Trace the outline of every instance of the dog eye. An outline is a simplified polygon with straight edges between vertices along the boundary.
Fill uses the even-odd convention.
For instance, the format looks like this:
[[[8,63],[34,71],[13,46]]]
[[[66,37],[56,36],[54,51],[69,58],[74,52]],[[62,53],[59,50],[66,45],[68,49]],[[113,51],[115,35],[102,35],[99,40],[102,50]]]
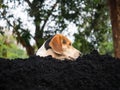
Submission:
[[[63,40],[63,44],[66,44],[66,40]]]
[[[73,44],[69,43],[70,46]]]

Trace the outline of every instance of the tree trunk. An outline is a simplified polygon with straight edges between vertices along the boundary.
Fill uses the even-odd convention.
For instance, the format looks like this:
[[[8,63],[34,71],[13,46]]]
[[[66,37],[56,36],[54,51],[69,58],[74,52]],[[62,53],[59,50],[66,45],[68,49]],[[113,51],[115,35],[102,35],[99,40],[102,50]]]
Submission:
[[[28,55],[31,56],[35,54],[35,51],[33,47],[29,45],[30,46],[25,47]]]
[[[113,35],[114,49],[114,53],[116,58],[120,58],[120,0],[109,0],[109,4],[111,17],[112,31]]]
[[[41,21],[39,17],[41,16],[39,15],[37,16],[35,16],[35,21],[34,19],[35,25],[35,37],[34,38],[36,42],[37,47],[40,48],[44,41],[43,36],[43,29],[40,28],[40,21]]]

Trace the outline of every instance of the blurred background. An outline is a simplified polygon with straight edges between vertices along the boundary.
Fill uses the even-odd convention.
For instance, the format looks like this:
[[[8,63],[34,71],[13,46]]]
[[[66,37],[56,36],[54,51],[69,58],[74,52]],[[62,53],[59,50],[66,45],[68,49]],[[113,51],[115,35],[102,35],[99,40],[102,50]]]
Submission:
[[[37,50],[38,50],[45,40],[54,35],[57,33],[61,33],[66,36],[73,42],[73,46],[79,50],[84,54],[89,54],[92,50],[96,49],[101,54],[106,54],[106,53],[113,56],[114,52],[113,48],[112,29],[111,21],[110,19],[109,6],[107,1],[105,0],[69,0],[71,1],[65,0],[0,0],[0,57],[9,58],[13,59],[14,58],[25,58],[31,55],[34,55]]]

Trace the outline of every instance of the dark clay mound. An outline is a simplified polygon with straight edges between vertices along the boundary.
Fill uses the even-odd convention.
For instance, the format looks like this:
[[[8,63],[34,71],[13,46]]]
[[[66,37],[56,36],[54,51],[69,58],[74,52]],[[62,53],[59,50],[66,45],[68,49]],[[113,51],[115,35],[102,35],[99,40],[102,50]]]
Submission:
[[[49,56],[44,58],[37,56],[33,56],[27,59],[17,59],[13,60],[3,59],[1,57],[0,62],[0,90],[91,90],[89,89],[94,90],[120,90],[120,62],[119,58],[118,60],[108,55],[98,55],[100,54],[96,51],[94,51],[89,54],[78,58],[76,61],[66,61],[68,60],[63,61],[59,61]]]

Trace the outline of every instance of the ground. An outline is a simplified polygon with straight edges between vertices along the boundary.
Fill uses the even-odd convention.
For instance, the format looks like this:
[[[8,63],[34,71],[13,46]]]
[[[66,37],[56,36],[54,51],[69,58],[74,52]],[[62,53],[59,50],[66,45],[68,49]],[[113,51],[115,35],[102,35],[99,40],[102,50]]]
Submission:
[[[76,61],[72,61],[64,60],[66,61],[61,61],[54,59],[50,56],[44,58],[37,56],[32,56],[26,59],[18,59],[12,60],[0,58],[0,90],[91,90],[103,90],[101,89],[110,90],[119,90],[120,88],[120,59],[116,59],[111,56],[107,55],[98,55],[100,54],[96,51],[91,52],[91,53],[78,58]]]

